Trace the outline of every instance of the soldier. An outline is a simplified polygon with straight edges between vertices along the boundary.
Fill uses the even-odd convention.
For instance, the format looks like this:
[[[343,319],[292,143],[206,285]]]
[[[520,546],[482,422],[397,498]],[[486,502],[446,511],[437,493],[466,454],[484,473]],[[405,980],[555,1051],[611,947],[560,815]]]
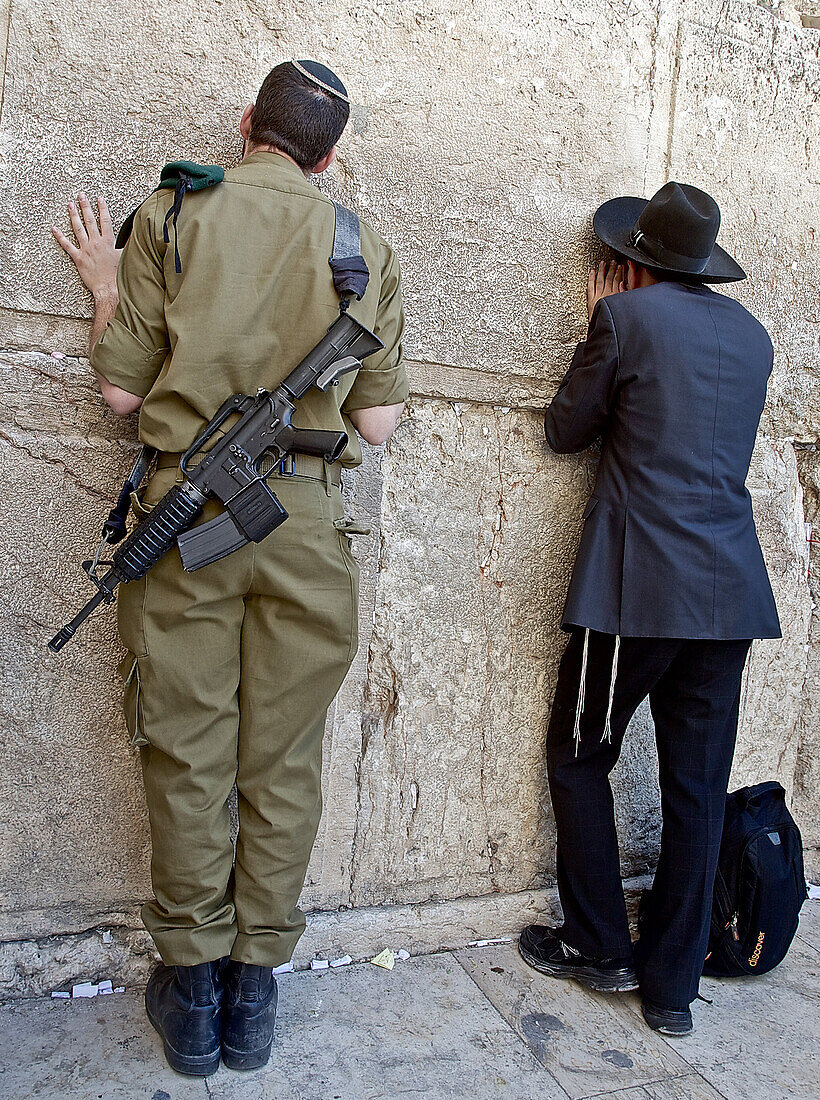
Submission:
[[[212,1074],[222,1059],[234,1069],[263,1066],[270,1054],[277,998],[273,968],[289,960],[306,923],[297,905],[321,813],[321,748],[326,713],[355,655],[358,572],[343,511],[338,465],[299,455],[271,481],[291,519],[266,539],[190,574],[183,571],[178,553],[168,553],[145,578],[120,588],[119,631],[128,653],[121,666],[127,727],[141,757],[151,827],[153,896],[142,914],[163,961],[149,981],[145,1006],[173,1069],[192,1074]],[[308,179],[330,167],[350,112],[346,88],[331,70],[311,60],[276,65],[242,116],[243,160],[218,183],[186,196],[160,189],[139,206],[120,262],[105,201],[98,199],[99,224],[84,194],[68,210],[76,242],[52,230],[95,298],[90,358],[104,398],[117,414],[140,412],[139,436],[161,453],[138,508],[150,509],[180,477],[179,458],[227,396],[275,386],[319,340],[340,309],[328,261],[334,238],[334,206]],[[360,371],[324,393],[314,388],[298,405],[295,425],[349,432],[349,444],[339,464],[353,469],[363,458],[355,430],[371,444],[384,444],[394,430],[408,392],[400,345],[403,323],[398,260],[379,234],[362,224],[361,249],[370,276],[366,291],[349,310],[385,344]],[[234,856],[228,799],[236,783],[240,829]],[[205,507],[203,522],[219,512],[215,502]]]
[[[620,258],[591,271],[588,286],[589,330],[545,416],[546,441],[558,453],[580,452],[601,435],[602,453],[564,612],[563,627],[572,633],[561,663],[547,739],[548,772],[558,839],[557,875],[564,922],[560,930],[531,925],[518,944],[525,960],[544,974],[576,978],[601,991],[641,988],[644,1018],[653,1029],[678,1036],[692,1030],[690,1003],[695,998],[707,948],[713,887],[738,720],[741,679],[751,639],[780,637],[777,610],[756,533],[746,480],[773,359],[772,343],[763,326],[739,303],[708,286],[745,278],[741,267],[715,243],[721,215],[713,198],[694,186],[669,182],[652,199],[616,198],[601,206],[592,222],[596,233]],[[658,867],[633,957],[623,893],[609,775],[618,758],[628,721],[648,694],[654,720],[660,767],[663,827]]]

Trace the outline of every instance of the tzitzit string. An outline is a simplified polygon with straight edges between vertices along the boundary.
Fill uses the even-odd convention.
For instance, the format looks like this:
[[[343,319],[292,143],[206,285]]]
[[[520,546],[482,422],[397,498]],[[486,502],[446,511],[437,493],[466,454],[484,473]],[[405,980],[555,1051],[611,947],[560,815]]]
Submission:
[[[577,703],[573,736],[575,743],[575,755],[577,758],[581,740],[580,725],[585,703],[585,689],[588,660],[589,638],[589,628],[585,628],[579,691],[578,699]]]
[[[573,737],[575,744],[575,756],[578,756],[581,738],[581,721],[585,706],[586,684],[589,656],[589,628],[585,628],[579,688],[576,710]],[[612,734],[611,721],[618,667],[620,644],[620,636],[616,634],[611,669],[608,703],[603,734],[600,741],[611,743]]]
[[[617,676],[620,641],[620,636],[616,635],[615,640],[610,683],[608,706],[606,716],[604,732],[600,741],[606,741],[611,744],[611,718],[614,700],[615,684]]]

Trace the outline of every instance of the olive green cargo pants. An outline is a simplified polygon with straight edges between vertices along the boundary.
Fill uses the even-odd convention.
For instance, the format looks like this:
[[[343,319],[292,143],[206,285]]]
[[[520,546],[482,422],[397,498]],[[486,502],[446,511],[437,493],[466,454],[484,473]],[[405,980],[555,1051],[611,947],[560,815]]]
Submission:
[[[118,597],[120,635],[129,652],[120,668],[126,682],[124,704],[132,744],[139,745],[151,827],[153,899],[142,908],[144,921],[166,965],[191,965],[229,955],[239,961],[275,967],[289,959],[305,925],[297,905],[321,813],[321,747],[326,713],[355,655],[358,569],[343,532],[341,489],[319,479],[275,477],[270,482],[291,517],[259,545],[250,545],[196,572],[184,573],[177,549],[171,550],[143,580],[122,586]],[[157,502],[180,474],[163,469],[152,476],[143,501],[148,508]],[[238,790],[239,831],[235,854],[231,839],[228,800],[235,782]],[[221,506],[209,503],[202,520],[217,514]]]

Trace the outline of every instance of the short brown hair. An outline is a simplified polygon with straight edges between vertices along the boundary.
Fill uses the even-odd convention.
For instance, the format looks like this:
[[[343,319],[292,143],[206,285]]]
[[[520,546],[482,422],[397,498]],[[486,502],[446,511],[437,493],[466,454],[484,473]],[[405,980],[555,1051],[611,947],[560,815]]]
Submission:
[[[343,100],[330,94],[301,75],[291,62],[285,62],[274,67],[264,81],[258,94],[251,121],[250,143],[257,146],[273,146],[290,156],[303,170],[310,170],[328,154],[341,136],[349,117],[349,105]]]

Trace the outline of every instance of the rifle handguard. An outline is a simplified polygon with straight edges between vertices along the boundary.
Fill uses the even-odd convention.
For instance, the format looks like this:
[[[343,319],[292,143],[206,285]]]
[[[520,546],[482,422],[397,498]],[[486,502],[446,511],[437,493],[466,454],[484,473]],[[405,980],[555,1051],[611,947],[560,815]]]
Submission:
[[[89,574],[97,585],[98,591],[83,607],[74,618],[49,641],[50,652],[57,653],[72,638],[78,628],[102,602],[110,602],[117,585],[142,578],[174,544],[179,534],[188,528],[201,512],[206,499],[194,486],[187,482],[180,486],[174,486],[142,521],[115,553],[109,571],[99,580],[92,569]]]
[[[154,566],[175,543],[178,536],[189,527],[202,511],[206,498],[190,482],[173,487],[141,522],[113,556],[113,569],[125,583],[141,578]]]

